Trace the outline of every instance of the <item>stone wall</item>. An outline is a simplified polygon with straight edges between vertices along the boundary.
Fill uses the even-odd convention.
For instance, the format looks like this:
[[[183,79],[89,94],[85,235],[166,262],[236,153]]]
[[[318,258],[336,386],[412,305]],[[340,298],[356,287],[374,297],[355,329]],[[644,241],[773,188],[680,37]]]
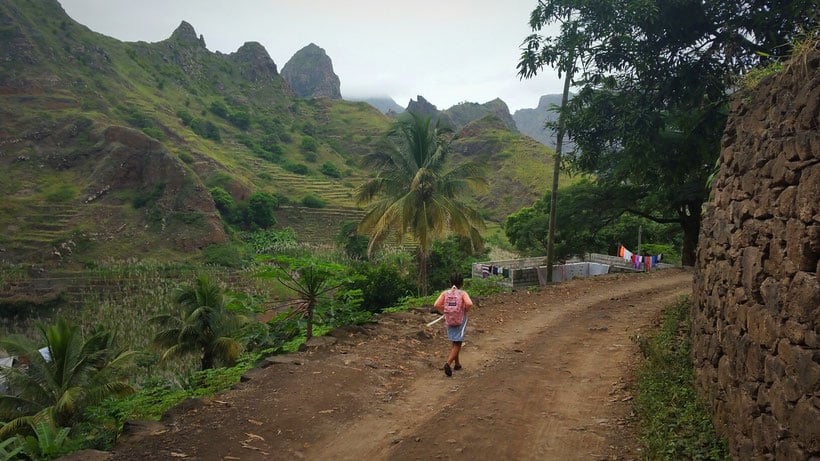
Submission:
[[[783,72],[736,96],[722,142],[721,163],[703,219],[695,271],[692,324],[693,355],[697,386],[713,410],[717,430],[728,438],[734,459],[806,460],[820,457],[820,239],[820,78],[818,50],[793,61]]]

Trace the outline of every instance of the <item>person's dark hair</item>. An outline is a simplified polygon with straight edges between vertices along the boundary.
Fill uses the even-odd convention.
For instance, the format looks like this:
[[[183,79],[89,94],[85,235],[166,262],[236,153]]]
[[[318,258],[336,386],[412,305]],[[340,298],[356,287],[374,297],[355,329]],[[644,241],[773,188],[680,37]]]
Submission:
[[[455,286],[460,289],[463,285],[464,281],[463,279],[463,275],[459,272],[453,272],[450,277],[450,281],[451,285]]]

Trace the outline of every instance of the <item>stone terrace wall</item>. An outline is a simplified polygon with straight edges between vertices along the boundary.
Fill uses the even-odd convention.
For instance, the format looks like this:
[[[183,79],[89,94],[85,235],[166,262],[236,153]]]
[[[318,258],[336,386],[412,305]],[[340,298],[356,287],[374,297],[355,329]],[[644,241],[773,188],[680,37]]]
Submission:
[[[785,72],[763,81],[756,89],[739,95],[734,102],[722,142],[720,171],[713,185],[713,197],[704,214],[695,271],[692,334],[697,386],[712,407],[717,428],[729,439],[734,459],[806,460],[820,456],[820,245],[820,91],[820,52],[816,51],[794,62]]]

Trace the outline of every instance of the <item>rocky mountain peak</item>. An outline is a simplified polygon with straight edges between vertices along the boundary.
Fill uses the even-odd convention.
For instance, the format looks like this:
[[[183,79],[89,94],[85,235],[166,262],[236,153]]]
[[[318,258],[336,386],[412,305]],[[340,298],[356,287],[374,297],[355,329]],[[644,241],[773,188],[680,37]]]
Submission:
[[[201,35],[197,36],[195,29],[191,24],[183,20],[176,30],[172,34],[170,38],[173,41],[181,44],[205,47],[204,37]]]
[[[318,98],[341,99],[340,78],[334,73],[331,59],[326,53],[324,49],[311,43],[295,53],[291,59],[283,66],[281,74],[297,95],[304,98]]]
[[[236,52],[229,54],[229,59],[239,67],[242,76],[253,82],[267,81],[279,75],[276,64],[272,59],[265,48],[259,42],[245,42]]]
[[[438,115],[438,110],[436,106],[428,101],[422,96],[418,94],[416,101],[410,100],[406,109],[407,112],[411,112],[425,117],[431,116],[436,118]]]

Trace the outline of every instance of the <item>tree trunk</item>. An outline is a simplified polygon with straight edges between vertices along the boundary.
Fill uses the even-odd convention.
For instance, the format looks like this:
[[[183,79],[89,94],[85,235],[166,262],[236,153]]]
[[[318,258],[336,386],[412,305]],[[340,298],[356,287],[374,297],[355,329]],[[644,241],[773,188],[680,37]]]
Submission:
[[[307,312],[307,319],[306,336],[306,340],[310,340],[313,335],[313,327],[314,313],[315,301],[308,301]]]
[[[700,205],[693,204],[685,208],[680,214],[681,226],[683,230],[682,264],[685,266],[694,266],[696,262],[696,252],[699,235],[701,220],[701,210]]]
[[[423,297],[427,296],[428,292],[427,267],[426,266],[427,256],[425,251],[419,245],[418,261],[419,259],[419,284],[421,291]]]

